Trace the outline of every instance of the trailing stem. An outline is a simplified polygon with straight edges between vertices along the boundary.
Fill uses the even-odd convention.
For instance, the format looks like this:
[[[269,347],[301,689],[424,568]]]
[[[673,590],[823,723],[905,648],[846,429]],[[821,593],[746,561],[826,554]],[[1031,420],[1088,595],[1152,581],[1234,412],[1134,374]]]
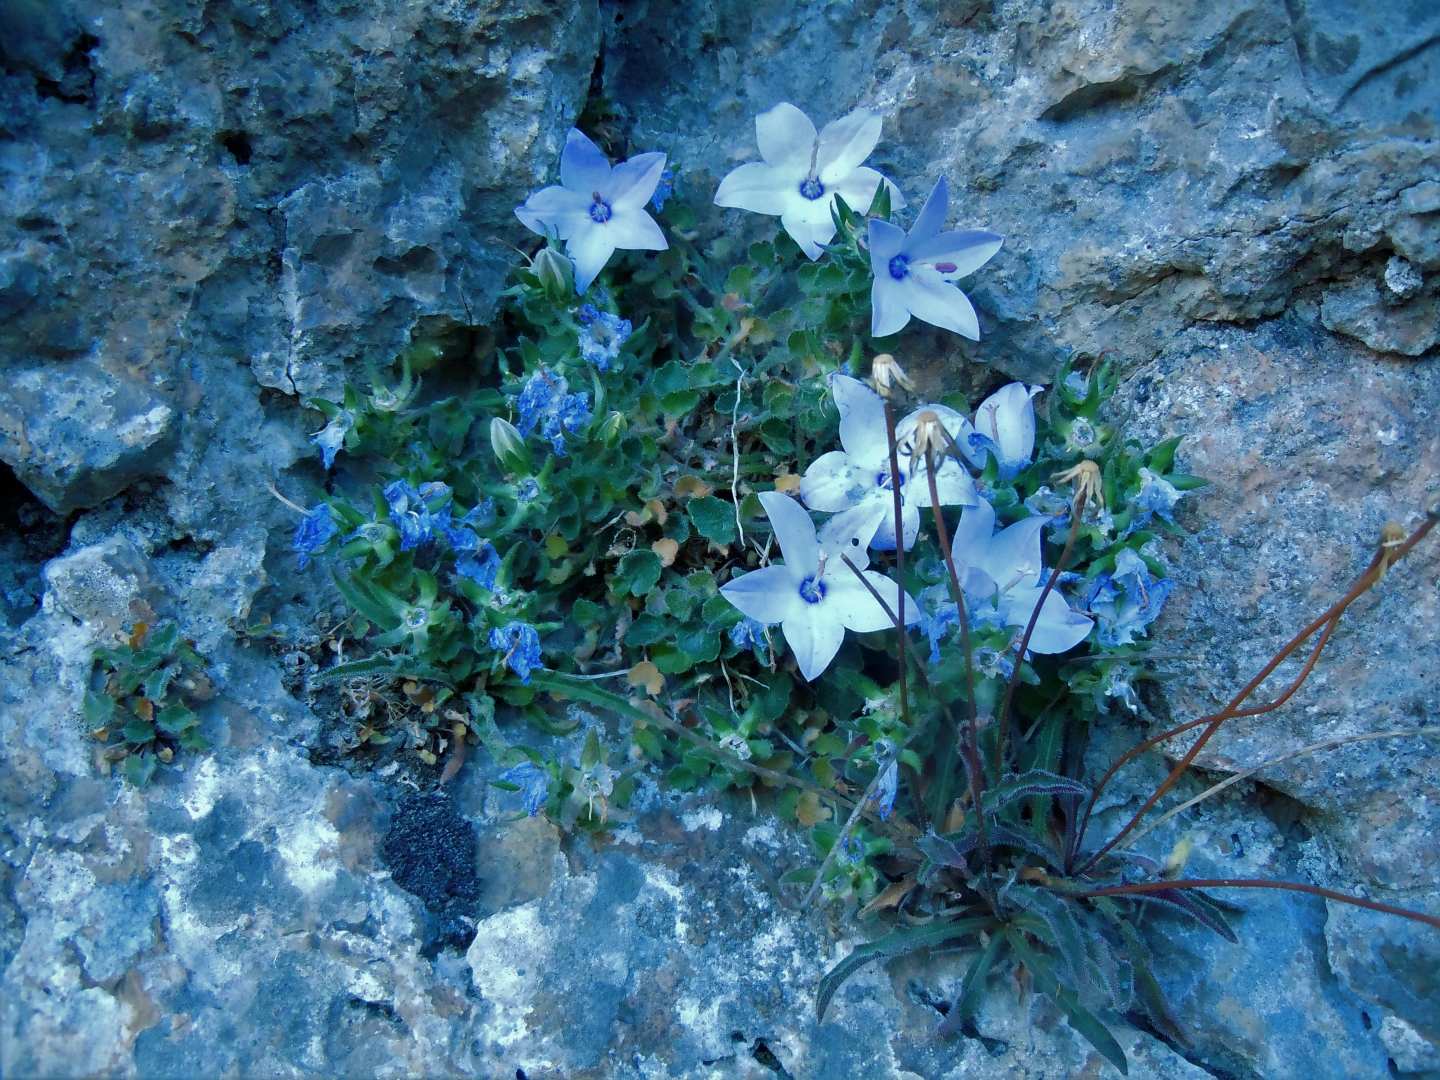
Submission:
[[[1368,566],[1355,583],[1338,601],[1294,636],[1228,704],[1222,711],[1211,718],[1200,736],[1126,825],[1087,859],[1077,873],[1084,874],[1135,829],[1144,816],[1179,780],[1203,748],[1224,723],[1238,715],[1240,707],[1276,669],[1318,631],[1326,630],[1326,637],[1350,605],[1380,581],[1391,567],[1411,551],[1431,530],[1440,519],[1440,506],[1428,513],[1426,520],[1405,539],[1387,539],[1382,542]],[[1313,658],[1289,692],[1293,693],[1313,667]],[[1080,847],[1077,835],[1076,850]]]

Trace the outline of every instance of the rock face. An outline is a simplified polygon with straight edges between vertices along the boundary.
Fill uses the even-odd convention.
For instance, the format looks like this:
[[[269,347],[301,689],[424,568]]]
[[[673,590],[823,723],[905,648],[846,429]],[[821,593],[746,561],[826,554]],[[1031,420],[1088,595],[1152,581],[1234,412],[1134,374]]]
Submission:
[[[754,157],[753,114],[788,99],[820,122],[867,104],[887,117],[877,164],[916,202],[945,173],[960,223],[1006,233],[1003,252],[968,285],[986,336],[975,346],[936,334],[913,343],[932,383],[976,385],[990,369],[1043,379],[1062,356],[1111,356],[1126,375],[1117,411],[1138,437],[1184,434],[1183,461],[1214,484],[1180,503],[1192,535],[1166,549],[1178,583],[1158,632],[1176,658],[1147,702],[1144,724],[1191,717],[1224,697],[1364,566],[1387,519],[1409,524],[1440,496],[1440,114],[1440,12],[1433,5],[1241,0],[1209,4],[996,0],[684,5],[674,0],[184,4],[15,1],[1,7],[0,456],[15,476],[0,475],[0,657],[0,1067],[6,1074],[515,1076],[1098,1076],[1102,1063],[1044,1002],[993,993],[976,1023],[987,1042],[935,1043],[936,1006],[964,972],[964,956],[866,969],[839,993],[824,1024],[811,1020],[813,984],[857,932],[787,908],[777,877],[809,856],[778,821],[646,790],[636,815],[598,847],[517,815],[473,761],[443,799],[413,791],[400,774],[336,768],[315,753],[323,717],[286,689],[295,656],[239,634],[259,611],[307,628],[328,623],[327,601],[294,576],[282,539],[294,516],[264,490],[268,481],[302,503],[319,476],[300,399],[336,390],[347,366],[486,318],[502,279],[514,203],[544,178],[591,88],[603,93],[635,149],[668,151],[697,204],[733,164]],[[1186,1048],[1120,1026],[1134,1075],[1312,1077],[1319,1061],[1356,1078],[1440,1071],[1440,948],[1432,931],[1305,897],[1246,898],[1238,946],[1160,925],[1156,944]],[[1278,763],[1146,838],[1157,854],[1188,834],[1197,875],[1301,879],[1435,911],[1438,745],[1415,737],[1376,739]],[[1437,545],[1432,541],[1357,606],[1288,710],[1227,727],[1179,794],[1312,742],[1437,723]],[[100,771],[78,714],[92,649],[140,610],[175,618],[209,658],[218,693],[203,715],[214,749],[141,795]],[[1162,773],[1148,760],[1111,791],[1096,828],[1115,828]],[[758,219],[714,210],[702,232],[751,230]],[[1131,742],[1116,724],[1096,760]]]
[[[488,316],[510,257],[494,240],[511,232],[511,209],[550,166],[586,90],[597,43],[595,9],[583,4],[472,2],[297,5],[263,2],[201,10],[187,3],[85,4],[22,0],[0,16],[4,133],[0,172],[8,198],[0,234],[0,456],[55,511],[96,505],[141,476],[167,474],[185,412],[187,376],[196,369],[248,364],[258,385],[300,397],[337,391],[344,364],[361,357],[392,356],[409,340]]]

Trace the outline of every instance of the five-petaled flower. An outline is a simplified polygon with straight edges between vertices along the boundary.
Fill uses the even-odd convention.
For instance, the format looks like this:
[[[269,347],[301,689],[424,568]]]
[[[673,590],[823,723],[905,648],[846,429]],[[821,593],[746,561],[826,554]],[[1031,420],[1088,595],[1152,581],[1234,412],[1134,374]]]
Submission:
[[[575,268],[576,292],[583,295],[615,250],[664,250],[669,246],[662,230],[644,209],[661,179],[665,164],[664,153],[643,153],[613,167],[595,144],[579,131],[572,128],[561,156],[559,185],[547,187],[531,195],[515,212],[523,224],[536,234],[557,236],[564,241]]]
[[[898,610],[900,586],[878,572],[869,571],[866,549],[884,513],[876,504],[866,504],[831,519],[818,534],[806,510],[783,493],[771,491],[759,495],[785,560],[732,579],[720,592],[745,615],[764,624],[779,623],[805,680],[812,681],[824,671],[841,647],[846,629],[858,632],[874,632],[893,626],[892,613]],[[907,595],[905,601],[906,623],[919,621],[919,606]],[[842,556],[849,558],[882,600],[883,605],[844,563]]]
[[[995,533],[995,510],[984,500],[962,512],[952,543],[952,554],[968,605],[978,612],[995,610],[1005,625],[1022,628],[1027,626],[1044,590],[1041,534],[1050,519],[1032,515]],[[1052,590],[1045,598],[1027,649],[1042,654],[1063,653],[1083,641],[1092,629],[1091,619],[1071,609],[1058,591]]]
[[[309,565],[311,557],[334,537],[338,530],[332,509],[328,504],[322,503],[314,507],[303,516],[294,533],[292,544],[293,549],[297,554],[297,568],[303,570]]]
[[[540,655],[540,643],[537,631],[530,625],[517,621],[512,621],[502,628],[494,628],[489,632],[488,643],[493,650],[503,653],[502,659],[519,678],[522,684],[529,685],[531,671],[543,667]]]
[[[863,505],[883,508],[883,517],[870,545],[881,551],[895,549],[893,486],[883,400],[857,379],[838,374],[831,376],[831,390],[840,415],[839,435],[843,449],[824,453],[809,466],[801,480],[801,496],[807,506],[816,511],[836,512]],[[919,531],[921,509],[933,505],[924,462],[914,456],[914,436],[920,414],[930,410],[957,440],[970,429],[967,421],[952,410],[936,405],[924,405],[897,424],[899,479],[902,494],[903,542],[907,550],[913,546]],[[936,489],[941,505],[973,506],[978,500],[972,479],[951,454],[936,460]]]
[[[889,188],[893,207],[906,205],[897,188],[875,170],[862,165],[880,139],[881,117],[861,108],[826,125],[819,133],[799,107],[783,102],[756,117],[757,142],[763,161],[740,165],[723,179],[714,198],[715,204],[780,217],[783,228],[812,261],[818,258],[836,230],[831,213],[836,193],[861,214],[868,209],[881,182]]]
[[[998,234],[982,230],[941,231],[948,212],[948,186],[944,176],[936,184],[908,233],[895,225],[877,218],[870,219],[868,237],[874,282],[872,288],[872,336],[883,337],[899,332],[913,316],[976,341],[980,337],[978,319],[971,302],[952,281],[967,276],[986,263],[999,249],[1004,239]]]

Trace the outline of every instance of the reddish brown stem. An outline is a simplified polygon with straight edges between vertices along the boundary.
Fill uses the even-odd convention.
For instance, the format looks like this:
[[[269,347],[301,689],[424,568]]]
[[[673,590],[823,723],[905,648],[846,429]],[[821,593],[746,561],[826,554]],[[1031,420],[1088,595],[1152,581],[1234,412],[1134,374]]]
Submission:
[[[1235,716],[1238,709],[1281,664],[1312,636],[1330,622],[1337,621],[1347,608],[1381,579],[1387,570],[1412,550],[1429,532],[1440,518],[1440,510],[1436,510],[1404,541],[1393,546],[1382,545],[1365,571],[1345,595],[1291,639],[1206,727],[1201,735],[1142,806],[1120,831],[1089,857],[1077,873],[1084,874],[1131,832],[1147,812],[1174,786],[1203,748],[1224,723]]]
[[[1440,929],[1440,918],[1426,914],[1308,884],[1261,879],[1179,879],[1118,885],[1087,890],[1074,895],[1088,898],[1108,896],[1120,896],[1178,889],[1246,888],[1279,890],[1309,894],[1367,909],[1402,917]]]
[[[887,436],[895,531],[895,548],[898,585],[897,610],[895,619],[900,665],[899,694],[901,714],[908,730],[910,726],[907,680],[908,662],[905,613],[906,596],[904,570],[904,518],[894,410],[892,403],[886,398],[883,405]]]

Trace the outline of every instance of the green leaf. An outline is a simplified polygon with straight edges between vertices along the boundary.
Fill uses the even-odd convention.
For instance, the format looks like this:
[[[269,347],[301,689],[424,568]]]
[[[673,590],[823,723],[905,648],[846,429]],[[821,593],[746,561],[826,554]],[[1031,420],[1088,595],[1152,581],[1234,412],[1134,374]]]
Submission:
[[[638,647],[653,645],[670,637],[674,631],[674,627],[663,619],[654,615],[646,613],[639,616],[632,624],[624,636],[627,645]]]
[[[444,670],[412,657],[382,655],[335,665],[314,674],[311,679],[320,684],[347,678],[377,674],[420,681],[431,681],[454,687],[454,682]]]
[[[943,1037],[948,1037],[961,1031],[963,1027],[976,1013],[989,972],[998,958],[1005,939],[1004,935],[997,933],[991,935],[989,940],[966,973],[960,991],[937,1032]]]
[[[1051,963],[1025,944],[1023,932],[1007,928],[1005,935],[1017,957],[1031,973],[1038,988],[1053,1000],[1066,1014],[1070,1026],[1088,1042],[1123,1075],[1128,1075],[1128,1062],[1122,1049],[1101,1021],[1080,1005],[1073,991],[1061,985],[1055,977]]]
[[[121,732],[125,740],[132,744],[141,745],[151,742],[155,737],[155,729],[152,722],[136,718],[130,720],[122,727]]]
[[[1182,436],[1174,436],[1161,442],[1152,449],[1149,455],[1149,468],[1154,472],[1162,475],[1169,472],[1173,464],[1176,451],[1182,439]]]
[[[994,920],[987,917],[972,917],[919,927],[896,930],[874,941],[858,946],[847,957],[825,974],[817,988],[816,1007],[817,1021],[822,1022],[831,1000],[840,987],[849,977],[866,965],[877,960],[886,959],[941,945],[954,940],[970,936],[995,926]]]
[[[84,697],[83,711],[86,724],[93,729],[97,729],[108,726],[114,720],[116,707],[114,699],[105,694],[91,690],[87,690]]]
[[[648,548],[638,548],[622,557],[617,567],[614,583],[622,595],[627,592],[635,596],[643,596],[652,590],[658,583],[662,569],[660,557]]]
[[[198,723],[198,718],[195,713],[183,705],[174,703],[158,711],[155,718],[155,726],[164,734],[174,737],[178,737]]]
[[[156,770],[158,762],[153,754],[130,754],[124,760],[121,767],[122,775],[136,787],[144,787],[148,785]]]
[[[998,784],[984,792],[982,803],[987,813],[994,813],[1013,801],[1040,795],[1085,797],[1089,795],[1089,789],[1076,781],[1039,769],[1033,769],[1021,775],[1007,777]]]
[[[687,512],[698,533],[713,542],[723,545],[733,542],[736,538],[735,509],[733,504],[712,495],[708,495],[690,500]]]

